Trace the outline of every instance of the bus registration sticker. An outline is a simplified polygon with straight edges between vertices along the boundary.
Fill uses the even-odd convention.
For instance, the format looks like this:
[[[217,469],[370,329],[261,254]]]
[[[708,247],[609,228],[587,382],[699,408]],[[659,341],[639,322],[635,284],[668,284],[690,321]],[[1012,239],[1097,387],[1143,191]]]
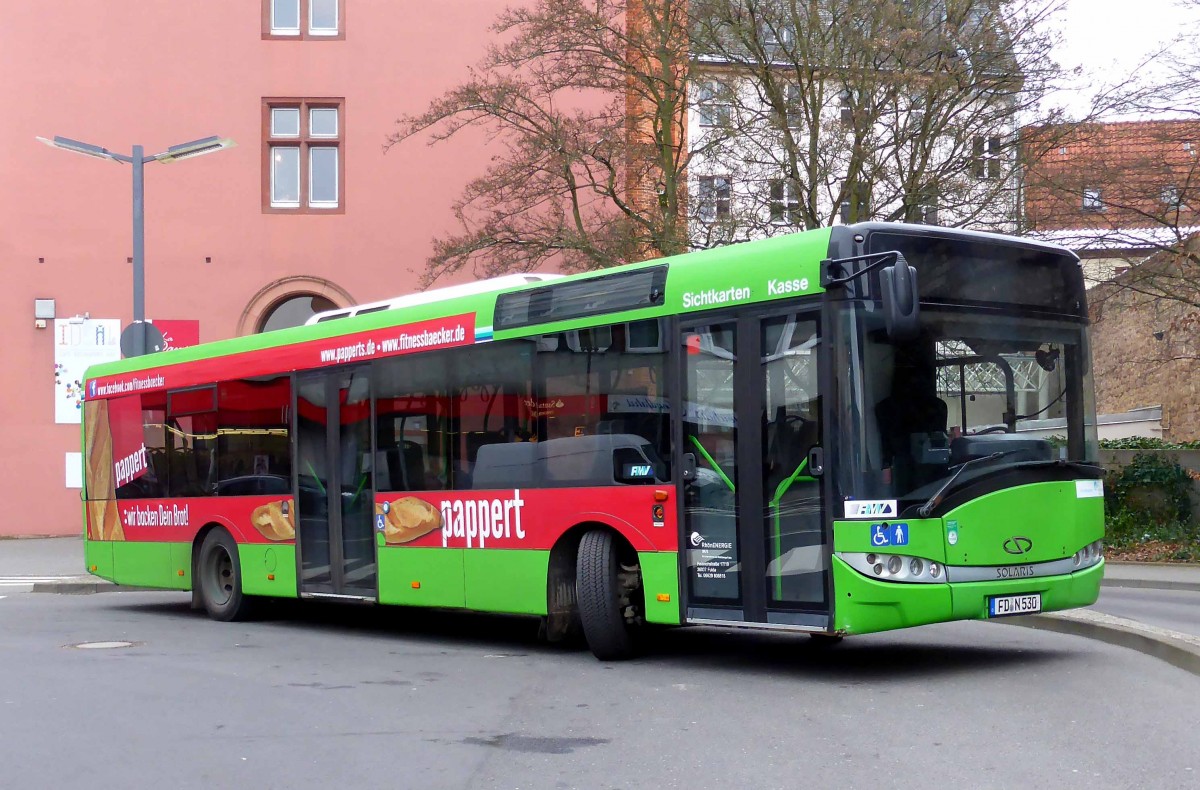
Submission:
[[[1036,613],[1041,611],[1041,594],[1027,594],[1025,595],[1000,596],[989,598],[989,618]]]

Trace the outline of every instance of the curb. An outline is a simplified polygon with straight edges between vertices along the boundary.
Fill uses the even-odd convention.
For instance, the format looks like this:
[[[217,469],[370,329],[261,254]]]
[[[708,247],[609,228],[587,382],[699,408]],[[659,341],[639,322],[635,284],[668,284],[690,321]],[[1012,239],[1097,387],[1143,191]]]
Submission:
[[[58,581],[54,582],[38,582],[33,584],[31,593],[71,594],[91,594],[119,590],[118,586],[112,583],[104,581]]]
[[[1150,589],[1200,592],[1200,583],[1196,582],[1166,581],[1139,579],[1116,579],[1104,578],[1101,583],[1101,587]]]
[[[83,595],[116,592],[187,592],[168,588],[123,586],[104,580],[88,580],[68,580],[49,582],[37,582],[32,585],[31,593],[40,593],[74,595]]]
[[[1147,625],[1131,620],[1084,609],[1052,614],[1039,614],[994,620],[999,623],[1084,637],[1131,649],[1157,658],[1200,677],[1200,638],[1167,629]]]

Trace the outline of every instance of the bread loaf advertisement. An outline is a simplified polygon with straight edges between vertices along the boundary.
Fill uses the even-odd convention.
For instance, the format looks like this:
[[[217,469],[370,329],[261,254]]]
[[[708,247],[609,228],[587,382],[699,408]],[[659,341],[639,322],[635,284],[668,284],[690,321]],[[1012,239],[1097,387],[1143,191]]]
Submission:
[[[118,513],[115,497],[112,439],[109,421],[109,401],[86,401],[84,408],[84,435],[86,454],[85,458],[87,486],[87,526],[89,540],[125,540],[124,532]]]
[[[407,496],[391,501],[385,501],[376,505],[376,522],[383,534],[387,544],[402,544],[411,542],[441,528],[441,516],[437,508],[424,500],[411,496]]]
[[[292,499],[271,502],[258,506],[252,513],[251,522],[261,535],[271,541],[289,541],[295,539],[295,530],[293,517],[294,507]]]

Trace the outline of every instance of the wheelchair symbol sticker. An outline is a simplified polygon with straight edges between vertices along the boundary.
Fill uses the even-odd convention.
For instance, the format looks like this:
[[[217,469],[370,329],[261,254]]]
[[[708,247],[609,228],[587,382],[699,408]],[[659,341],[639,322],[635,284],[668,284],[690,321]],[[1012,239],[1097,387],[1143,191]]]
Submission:
[[[909,528],[907,523],[892,523],[884,522],[871,525],[871,543],[873,547],[903,546],[909,543]]]

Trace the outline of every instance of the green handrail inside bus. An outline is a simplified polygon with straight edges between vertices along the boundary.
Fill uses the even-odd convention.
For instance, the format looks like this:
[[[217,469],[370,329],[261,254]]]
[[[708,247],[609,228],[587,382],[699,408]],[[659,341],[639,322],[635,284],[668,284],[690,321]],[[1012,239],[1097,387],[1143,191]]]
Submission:
[[[326,490],[312,466],[311,463],[306,461],[305,465],[308,469],[312,478],[319,488],[322,495],[326,495]]]
[[[795,481],[816,482],[816,478],[801,474],[807,466],[809,459],[805,458],[791,475],[780,483],[777,487],[774,496],[769,504],[773,515],[774,548],[776,561],[781,558],[781,532],[779,503],[782,497]],[[782,573],[777,573],[774,579],[775,592],[777,600],[782,598]]]
[[[705,449],[695,436],[690,436],[689,439],[703,457],[712,467],[728,487],[731,492],[735,492],[735,487],[733,483],[713,458]]]

